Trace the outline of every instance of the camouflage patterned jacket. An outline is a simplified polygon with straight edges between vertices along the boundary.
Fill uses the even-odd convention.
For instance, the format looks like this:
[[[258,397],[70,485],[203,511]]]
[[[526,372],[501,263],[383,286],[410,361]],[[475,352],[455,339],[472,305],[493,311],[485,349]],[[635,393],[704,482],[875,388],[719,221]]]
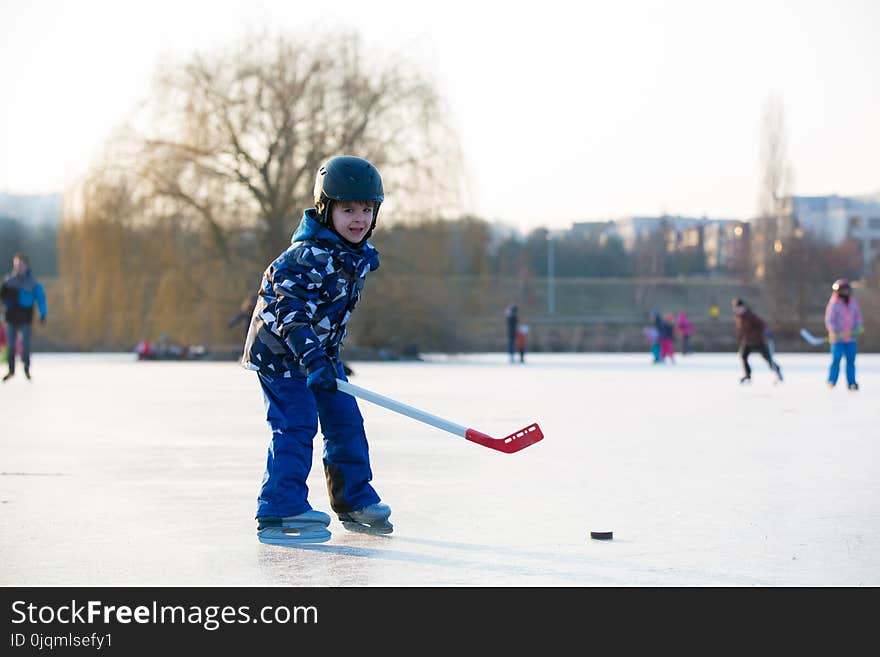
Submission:
[[[363,289],[367,273],[379,267],[379,253],[368,241],[357,247],[349,245],[335,233],[317,221],[314,208],[307,209],[291,240],[291,246],[269,265],[263,274],[258,300],[253,312],[241,362],[246,369],[291,376],[291,371],[297,370],[323,352],[335,361],[347,332],[346,325]]]

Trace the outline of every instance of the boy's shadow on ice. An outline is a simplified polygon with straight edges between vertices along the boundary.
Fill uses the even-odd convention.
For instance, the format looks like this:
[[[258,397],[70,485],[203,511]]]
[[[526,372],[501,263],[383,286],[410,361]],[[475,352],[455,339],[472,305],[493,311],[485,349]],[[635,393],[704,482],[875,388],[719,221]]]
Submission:
[[[471,562],[461,559],[449,559],[443,556],[418,553],[394,549],[394,545],[408,540],[413,542],[442,545],[440,541],[426,541],[387,536],[373,536],[368,539],[375,542],[375,546],[370,547],[329,543],[296,545],[291,547],[283,546],[265,546],[260,553],[260,560],[270,560],[276,563],[289,555],[294,558],[297,553],[308,552],[314,552],[345,557],[377,559],[392,561],[416,563],[437,566],[451,566],[462,565]],[[488,546],[475,546],[481,549],[488,549]],[[457,544],[446,544],[451,548]]]
[[[545,551],[528,551],[489,545],[414,538],[399,536],[373,536],[368,539],[376,542],[375,547],[369,547],[328,543],[316,544],[303,544],[295,547],[267,546],[259,552],[261,565],[270,565],[276,570],[278,565],[304,552],[314,552],[345,557],[364,558],[454,568],[479,566],[483,571],[490,571],[504,575],[526,576],[530,575],[545,576],[549,574],[547,559],[552,560],[556,564],[566,561],[583,565],[590,562],[599,565],[594,559],[583,556],[550,554]],[[427,554],[394,549],[400,542],[439,548],[452,551],[458,550],[476,554],[474,560],[464,556],[458,558],[436,554]],[[552,573],[558,577],[577,577],[575,573],[559,571]],[[541,562],[530,568],[524,566],[523,559],[533,559]],[[514,558],[512,562],[504,563],[498,560],[503,556]]]

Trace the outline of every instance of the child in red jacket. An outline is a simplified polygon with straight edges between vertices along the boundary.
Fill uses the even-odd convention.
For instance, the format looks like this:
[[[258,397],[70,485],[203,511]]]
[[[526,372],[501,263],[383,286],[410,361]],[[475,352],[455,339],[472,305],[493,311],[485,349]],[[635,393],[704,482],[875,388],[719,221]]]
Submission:
[[[527,344],[527,340],[529,329],[528,325],[519,325],[515,338],[515,350],[518,351],[520,363],[524,363],[524,358]]]

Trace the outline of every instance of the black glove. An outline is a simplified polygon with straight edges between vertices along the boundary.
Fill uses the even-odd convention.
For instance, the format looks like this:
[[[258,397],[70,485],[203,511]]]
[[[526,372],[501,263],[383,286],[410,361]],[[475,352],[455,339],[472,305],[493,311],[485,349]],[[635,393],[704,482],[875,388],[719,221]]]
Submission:
[[[337,390],[336,377],[336,369],[332,360],[324,354],[322,354],[310,360],[305,366],[307,377],[307,387],[314,392],[334,392]]]

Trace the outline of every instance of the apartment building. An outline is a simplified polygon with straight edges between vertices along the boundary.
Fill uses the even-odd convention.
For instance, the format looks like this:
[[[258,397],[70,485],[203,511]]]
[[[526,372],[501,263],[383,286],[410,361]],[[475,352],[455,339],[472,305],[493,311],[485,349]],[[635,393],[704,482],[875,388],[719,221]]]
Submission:
[[[831,244],[838,244],[847,239],[853,239],[859,246],[861,256],[863,277],[868,274],[874,261],[880,254],[880,194],[871,196],[845,197],[836,195],[824,196],[793,196],[788,199],[787,212],[793,230],[801,229]]]

